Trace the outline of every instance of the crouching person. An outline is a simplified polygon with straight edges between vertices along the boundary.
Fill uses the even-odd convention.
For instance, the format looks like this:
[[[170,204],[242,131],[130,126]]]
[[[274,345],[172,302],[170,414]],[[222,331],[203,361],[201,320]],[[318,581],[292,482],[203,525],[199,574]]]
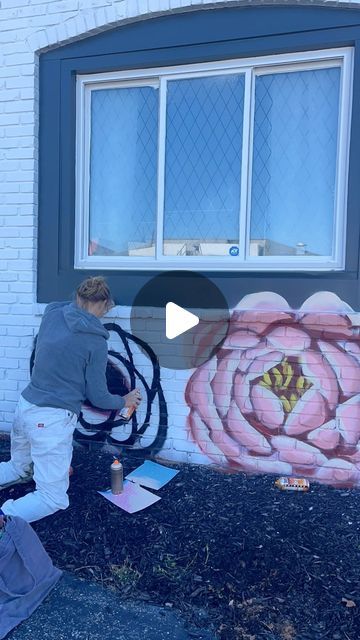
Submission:
[[[11,435],[11,461],[0,463],[0,489],[16,483],[28,481],[32,474],[36,485],[36,490],[18,499],[5,501],[1,508],[6,515],[19,516],[29,522],[33,522],[68,506],[69,469],[72,456],[72,438],[82,403],[87,398],[97,407],[108,410],[137,406],[140,402],[140,392],[135,390],[122,397],[110,394],[106,384],[107,340],[110,335],[99,320],[113,305],[109,288],[102,277],[91,277],[83,281],[76,290],[76,302],[53,302],[46,307],[38,334],[34,365],[29,385],[23,390],[16,409]]]

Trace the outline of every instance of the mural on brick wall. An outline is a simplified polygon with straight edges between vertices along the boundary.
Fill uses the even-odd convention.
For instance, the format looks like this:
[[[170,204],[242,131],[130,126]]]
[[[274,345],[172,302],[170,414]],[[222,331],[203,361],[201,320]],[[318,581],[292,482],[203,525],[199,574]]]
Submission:
[[[210,459],[228,469],[254,473],[271,473],[311,477],[317,481],[336,485],[349,486],[360,483],[360,341],[358,328],[353,326],[351,319],[352,309],[332,293],[322,292],[307,299],[298,311],[291,310],[284,298],[274,293],[262,293],[246,296],[232,313],[230,331],[222,347],[211,360],[197,369],[189,380],[186,391],[186,399],[190,409],[188,424],[192,439]]]
[[[115,411],[101,411],[87,403],[83,406],[76,438],[103,441],[108,433],[129,450],[140,450],[170,460],[211,463],[229,471],[304,476],[320,482],[341,486],[360,484],[360,327],[354,326],[353,321],[358,315],[333,293],[320,292],[307,299],[299,310],[291,309],[285,299],[275,293],[263,292],[245,296],[233,311],[227,338],[213,357],[194,371],[178,372],[160,369],[155,353],[147,344],[115,323],[104,324],[110,333],[110,345],[107,378],[110,393],[125,394],[131,388],[140,387],[144,401],[129,423],[124,423]],[[163,391],[161,380],[167,374]]]
[[[119,346],[118,350],[110,349],[106,373],[107,383],[110,393],[125,395],[131,389],[139,387],[143,399],[141,410],[134,413],[130,421],[126,423],[120,418],[117,411],[105,411],[92,406],[90,402],[86,401],[82,409],[74,436],[77,441],[85,441],[105,442],[106,433],[110,433],[110,443],[112,438],[122,445],[155,455],[163,448],[167,438],[167,425],[168,421],[167,408],[160,380],[160,368],[156,356],[151,348],[145,342],[125,331],[117,323],[108,323],[103,326],[110,332],[110,336],[118,338]],[[36,340],[31,358],[30,369],[32,369],[36,345]],[[145,353],[147,367],[143,362]],[[141,366],[139,366],[139,353]]]
[[[150,452],[153,456],[161,450],[167,440],[167,408],[160,380],[160,368],[155,353],[144,341],[129,333],[115,323],[106,323],[105,326],[114,340],[114,333],[119,341],[119,350],[110,349],[106,375],[109,392],[124,395],[131,389],[136,387],[140,389],[143,400],[141,410],[134,413],[130,421],[125,424],[116,411],[102,411],[91,406],[89,401],[83,406],[77,429],[78,439],[85,437],[98,441],[105,440],[106,432],[110,432],[110,437],[128,448],[137,450],[141,449],[143,453]],[[136,355],[140,355],[140,360],[136,361]],[[144,355],[148,366],[144,366]]]

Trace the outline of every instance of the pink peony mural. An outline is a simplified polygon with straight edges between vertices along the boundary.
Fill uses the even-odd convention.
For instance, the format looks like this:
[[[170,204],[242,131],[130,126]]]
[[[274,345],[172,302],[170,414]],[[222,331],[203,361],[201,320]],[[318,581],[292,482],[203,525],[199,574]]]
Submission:
[[[190,409],[188,424],[193,439],[205,454],[225,468],[253,473],[271,473],[285,475],[302,475],[320,482],[341,486],[360,485],[360,339],[358,329],[352,325],[351,317],[353,310],[332,293],[322,292],[310,297],[297,312],[292,310],[284,298],[274,293],[266,292],[246,296],[232,313],[229,333],[224,344],[214,357],[195,371],[187,384],[186,397]]]

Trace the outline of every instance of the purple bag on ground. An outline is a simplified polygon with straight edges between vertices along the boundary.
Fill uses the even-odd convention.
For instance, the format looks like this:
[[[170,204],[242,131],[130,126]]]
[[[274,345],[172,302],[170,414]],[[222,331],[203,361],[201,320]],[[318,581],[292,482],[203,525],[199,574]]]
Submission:
[[[54,567],[52,562],[36,533],[28,523],[20,517],[8,516],[1,531],[0,544],[0,639],[4,638],[11,629],[30,616],[57,583],[62,574],[60,570]]]

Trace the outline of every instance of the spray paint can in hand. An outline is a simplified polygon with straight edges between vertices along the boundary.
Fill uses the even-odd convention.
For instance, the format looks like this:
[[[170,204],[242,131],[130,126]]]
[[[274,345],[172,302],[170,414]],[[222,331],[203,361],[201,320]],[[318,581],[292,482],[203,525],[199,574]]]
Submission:
[[[132,407],[124,407],[119,413],[120,416],[123,421],[128,422],[132,416],[135,410],[135,406],[130,406]]]
[[[110,468],[111,480],[111,490],[112,494],[116,495],[120,494],[123,490],[123,466],[119,460],[115,459]]]

